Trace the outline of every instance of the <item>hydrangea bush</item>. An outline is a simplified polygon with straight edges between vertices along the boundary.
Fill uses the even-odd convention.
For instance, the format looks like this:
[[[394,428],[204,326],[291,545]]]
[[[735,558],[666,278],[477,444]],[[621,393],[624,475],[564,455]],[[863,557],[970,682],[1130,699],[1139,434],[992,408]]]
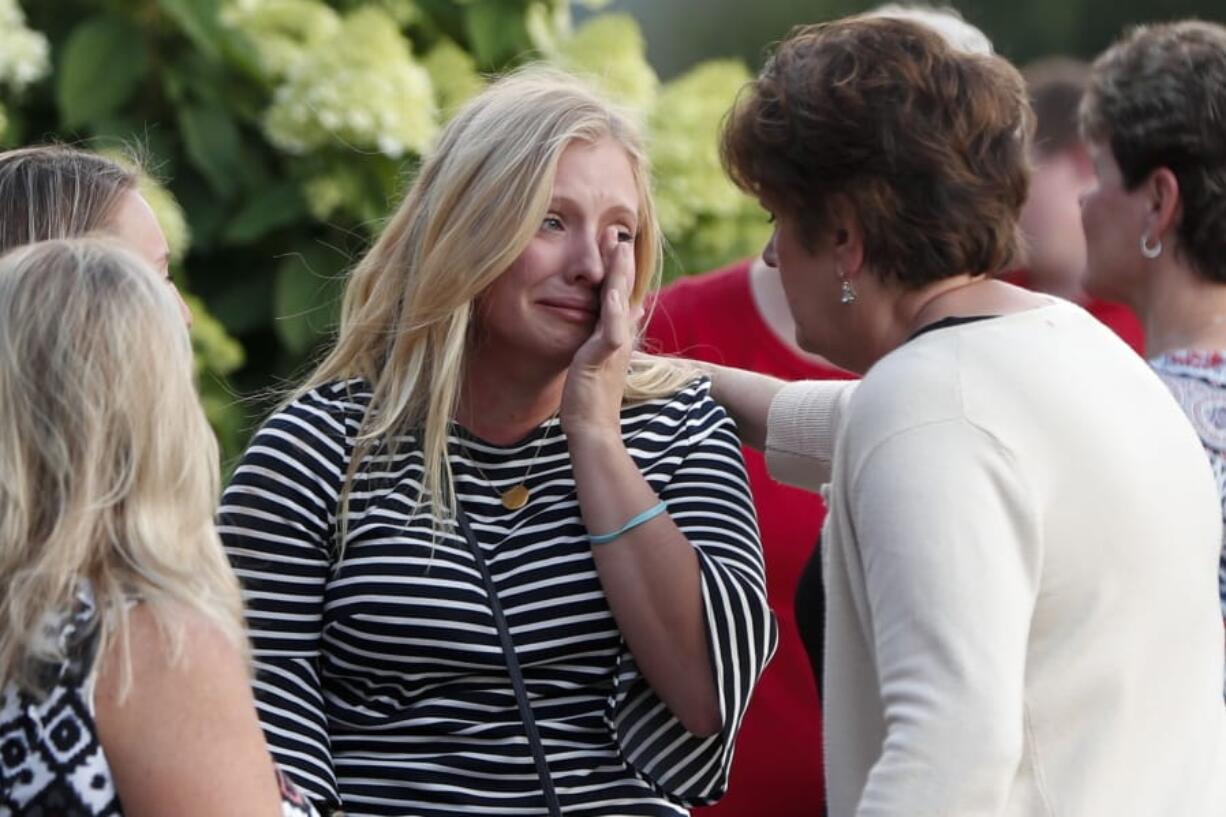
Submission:
[[[6,135],[9,128],[5,98],[20,97],[28,87],[46,76],[50,68],[50,46],[46,36],[27,27],[24,13],[15,0],[0,0],[0,138]]]
[[[419,158],[457,107],[483,87],[487,77],[532,59],[546,60],[587,77],[646,125],[657,176],[659,206],[669,245],[667,274],[694,273],[757,251],[767,232],[762,212],[727,182],[719,167],[716,139],[720,119],[749,74],[733,60],[705,63],[663,84],[646,60],[642,33],[630,16],[598,13],[574,27],[569,0],[116,0],[103,4],[88,0],[0,0],[0,137],[9,145],[55,138],[106,150],[141,144],[153,176],[145,188],[174,249],[174,270],[196,318],[193,333],[205,402],[228,456],[238,452],[270,399],[302,373],[333,329],[344,274],[381,225]],[[585,0],[595,10],[604,0]]]

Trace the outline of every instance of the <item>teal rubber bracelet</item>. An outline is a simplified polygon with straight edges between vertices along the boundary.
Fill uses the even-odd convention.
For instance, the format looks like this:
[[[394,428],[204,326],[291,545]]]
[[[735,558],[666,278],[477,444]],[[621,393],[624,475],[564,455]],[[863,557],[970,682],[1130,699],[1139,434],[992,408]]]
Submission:
[[[666,512],[668,506],[661,500],[655,505],[636,515],[615,531],[606,534],[590,535],[589,539],[592,545],[602,545],[613,541],[626,533]]]

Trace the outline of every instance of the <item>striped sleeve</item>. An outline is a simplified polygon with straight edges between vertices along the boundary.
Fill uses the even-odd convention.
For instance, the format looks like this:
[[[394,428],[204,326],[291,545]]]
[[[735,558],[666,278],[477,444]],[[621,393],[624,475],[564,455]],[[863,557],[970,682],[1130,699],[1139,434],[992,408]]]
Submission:
[[[241,581],[256,671],[254,686],[259,717],[275,760],[310,797],[329,807],[341,805],[332,761],[319,674],[322,611],[329,570],[336,502],[349,446],[342,406],[313,391],[271,417],[255,436],[223,496],[219,516],[219,529],[227,554]]]
[[[689,412],[688,432],[674,453],[682,459],[662,496],[675,523],[697,550],[709,649],[718,692],[723,727],[718,734],[704,738],[690,734],[659,699],[638,670],[628,649],[621,656],[612,703],[611,717],[616,738],[628,762],[671,797],[693,807],[717,802],[726,789],[736,737],[755,685],[778,644],[776,624],[767,603],[764,566],[757,523],[739,443],[732,420],[710,398],[704,385]]]

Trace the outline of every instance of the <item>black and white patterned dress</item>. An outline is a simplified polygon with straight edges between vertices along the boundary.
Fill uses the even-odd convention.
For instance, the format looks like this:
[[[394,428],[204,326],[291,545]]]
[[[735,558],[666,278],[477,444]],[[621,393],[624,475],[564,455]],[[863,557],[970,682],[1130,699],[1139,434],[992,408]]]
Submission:
[[[360,466],[352,493],[344,557],[335,561],[337,498],[370,390],[359,380],[315,389],[272,417],[256,436],[222,499],[220,531],[244,586],[258,670],[256,687],[261,719],[277,760],[314,797],[358,815],[526,815],[543,813],[541,793],[480,575],[463,539],[447,534],[432,543],[428,516],[410,513],[421,489],[422,458],[415,440],[406,439],[393,460],[373,454]],[[621,428],[628,450],[699,555],[705,619],[725,727],[715,737],[695,738],[672,716],[639,673],[606,604],[581,518],[565,438],[555,419],[512,446],[491,445],[457,429],[450,441],[454,484],[499,590],[561,805],[567,815],[677,815],[718,798],[726,783],[735,737],[755,683],[775,647],[775,627],[767,605],[758,532],[737,439],[727,414],[709,398],[707,382],[697,382],[677,395],[624,408]],[[518,511],[503,508],[498,494],[526,476],[532,498]]]
[[[78,590],[75,611],[50,622],[44,628],[45,637],[57,640],[68,659],[62,666],[47,666],[43,695],[33,695],[10,683],[0,693],[0,817],[119,817],[124,813],[96,730],[94,703],[97,649],[97,608],[87,583]],[[278,772],[282,791],[282,817],[315,817],[316,813],[309,801]]]

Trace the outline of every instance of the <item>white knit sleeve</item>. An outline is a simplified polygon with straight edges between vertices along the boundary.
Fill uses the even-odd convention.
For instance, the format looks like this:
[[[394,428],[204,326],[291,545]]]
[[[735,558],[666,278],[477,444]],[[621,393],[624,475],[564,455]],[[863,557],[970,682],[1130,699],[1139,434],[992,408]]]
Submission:
[[[768,417],[765,453],[768,470],[776,480],[815,492],[830,479],[835,442],[841,429],[847,406],[858,385],[858,381],[800,381],[783,387],[771,402]]]

